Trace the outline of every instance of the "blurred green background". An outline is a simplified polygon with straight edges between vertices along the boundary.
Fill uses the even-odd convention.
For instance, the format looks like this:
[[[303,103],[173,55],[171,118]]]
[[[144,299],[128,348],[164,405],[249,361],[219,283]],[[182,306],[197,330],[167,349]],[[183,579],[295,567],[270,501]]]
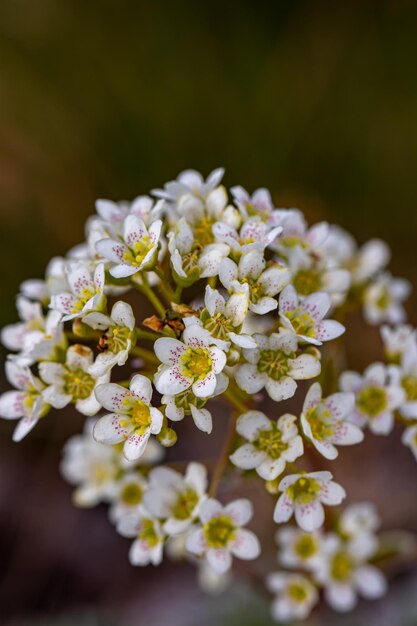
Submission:
[[[84,220],[94,211],[95,198],[130,199],[175,177],[184,168],[194,167],[206,174],[219,165],[226,166],[226,185],[269,186],[277,206],[299,206],[311,220],[328,218],[351,230],[360,242],[377,235],[388,240],[393,250],[392,270],[415,281],[417,220],[417,5],[415,1],[336,2],[266,1],[212,2],[106,0],[0,0],[0,267],[2,290],[0,324],[14,320],[14,296],[23,278],[42,276],[47,261],[82,240]],[[268,624],[265,606],[248,608],[246,594],[223,602],[202,600],[187,569],[182,576],[182,594],[174,584],[173,568],[152,579],[146,611],[139,584],[143,579],[126,565],[126,544],[114,535],[101,510],[98,516],[73,510],[56,470],[60,446],[68,434],[55,424],[54,436],[44,424],[30,442],[12,447],[9,425],[1,423],[0,562],[4,563],[2,582],[3,623],[23,624],[68,610],[76,617],[63,618],[62,624],[84,624],[96,624],[127,624],[152,625],[205,623],[230,624]],[[411,603],[412,587],[407,579],[387,601],[348,618],[322,617],[321,624],[417,625],[417,607]],[[416,507],[402,481],[414,467],[410,459],[403,462],[397,445],[398,458],[405,464],[393,488],[408,505],[404,514],[408,526]],[[99,566],[90,570],[74,552],[78,550],[93,559],[108,550]],[[175,615],[163,610],[166,589],[177,595]],[[99,621],[105,606],[111,606],[111,621]],[[376,459],[386,458],[387,443],[377,448]],[[81,422],[74,419],[66,429],[75,433]],[[100,542],[89,553],[91,532]],[[61,624],[56,617],[35,624]],[[246,617],[232,615],[241,604]],[[121,591],[128,578],[130,592]],[[415,313],[414,300],[408,311]]]

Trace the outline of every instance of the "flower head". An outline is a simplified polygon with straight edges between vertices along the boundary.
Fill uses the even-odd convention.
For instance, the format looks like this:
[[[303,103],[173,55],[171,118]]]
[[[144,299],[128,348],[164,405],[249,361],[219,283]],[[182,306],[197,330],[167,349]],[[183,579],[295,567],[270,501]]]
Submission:
[[[161,563],[163,556],[163,548],[165,539],[160,522],[149,514],[143,507],[139,507],[137,511],[129,513],[119,519],[117,523],[117,530],[122,536],[135,539],[130,548],[129,553],[129,560],[132,565],[141,566],[145,566],[149,564],[158,565]]]
[[[364,436],[360,428],[346,420],[354,409],[355,399],[353,393],[334,393],[323,400],[321,387],[319,383],[314,383],[310,388],[305,399],[301,416],[301,422],[304,433],[312,442],[314,446],[326,459],[333,460],[339,455],[336,445],[351,445],[359,443],[363,440]]]
[[[105,308],[106,300],[104,293],[104,285],[105,281],[104,272],[104,264],[101,263],[96,266],[93,276],[91,273],[87,264],[83,262],[75,261],[70,261],[66,266],[66,273],[68,284],[70,291],[51,296],[50,308],[55,310],[64,315],[62,319],[64,322],[75,318],[84,316],[87,312],[96,311],[101,311]]]
[[[320,528],[324,520],[324,513],[323,504],[333,506],[340,504],[346,496],[345,490],[339,484],[332,481],[332,473],[325,471],[320,472],[303,473],[288,475],[280,482],[279,489],[282,493],[277,502],[274,512],[274,522],[279,523],[287,522],[294,513],[296,521],[300,528],[308,533]]]
[[[284,470],[287,462],[292,462],[303,454],[303,443],[295,423],[297,419],[294,415],[287,414],[282,416],[276,421],[272,421],[259,411],[249,411],[238,418],[236,426],[237,433],[249,441],[236,450],[230,457],[233,464],[243,470],[255,469],[259,476],[268,481],[276,479]]]
[[[220,573],[226,572],[231,566],[233,556],[241,559],[250,560],[257,558],[260,552],[260,547],[257,537],[250,531],[241,527],[248,523],[252,516],[252,506],[249,500],[245,499],[236,500],[223,507],[216,499],[207,499],[201,507],[200,516],[201,526],[192,532],[187,539],[186,546],[191,553],[206,557],[209,564],[215,572]]]
[[[278,333],[273,333],[268,337],[261,334],[254,334],[253,338],[257,344],[256,348],[243,349],[243,355],[246,363],[238,366],[235,376],[237,384],[249,394],[257,393],[264,387],[271,398],[276,401],[280,401],[292,397],[296,391],[297,385],[295,381],[316,377],[320,372],[320,360],[316,355],[304,353],[298,354],[297,336],[287,331],[282,331]]]
[[[111,412],[99,419],[94,428],[94,437],[98,442],[112,445],[117,443],[124,442],[123,453],[128,460],[137,460],[144,452],[148,441],[151,434],[157,435],[161,430],[163,422],[163,415],[159,410],[151,406],[152,392],[152,385],[149,379],[143,375],[137,374],[132,378],[128,389],[113,383],[101,384],[96,390],[96,397],[101,406]]]
[[[271,609],[273,618],[280,622],[288,622],[297,619],[305,619],[310,613],[315,604],[318,602],[318,592],[316,586],[312,583],[310,579],[303,575],[283,572],[276,572],[268,575],[266,582],[268,588],[275,596]]]
[[[213,395],[217,384],[217,377],[223,369],[226,363],[226,354],[216,346],[212,345],[214,341],[210,333],[202,328],[197,324],[190,324],[183,332],[182,341],[171,338],[160,338],[155,341],[154,348],[157,357],[162,363],[155,377],[155,387],[161,394],[170,395],[176,395],[190,388],[196,397],[206,398]]]

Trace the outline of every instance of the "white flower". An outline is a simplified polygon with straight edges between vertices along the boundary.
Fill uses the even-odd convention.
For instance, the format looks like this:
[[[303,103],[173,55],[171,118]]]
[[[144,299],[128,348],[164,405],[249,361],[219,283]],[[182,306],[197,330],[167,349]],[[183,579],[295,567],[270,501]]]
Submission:
[[[182,420],[187,415],[191,415],[196,427],[203,432],[210,434],[212,430],[212,416],[209,410],[204,407],[209,398],[196,397],[190,388],[183,392],[175,395],[164,395],[161,400],[162,404],[166,405],[166,416],[169,420],[177,422]],[[227,376],[222,373],[216,376],[217,383],[211,398],[220,395],[227,389],[229,381]]]
[[[243,349],[243,355],[247,363],[240,365],[236,371],[235,377],[238,385],[249,394],[256,394],[264,387],[271,398],[276,401],[280,401],[292,397],[296,391],[297,385],[295,381],[316,377],[320,372],[320,360],[311,354],[297,354],[297,338],[293,333],[285,332],[273,333],[268,337],[257,333],[253,337],[257,344],[257,348]]]
[[[249,309],[255,313],[260,314],[265,314],[277,308],[278,304],[274,296],[276,296],[290,280],[290,273],[287,267],[277,263],[267,266],[263,252],[258,250],[252,250],[243,254],[240,258],[238,265],[230,258],[222,260],[219,270],[219,278],[224,287],[231,293],[238,291],[242,289],[241,285],[245,283],[249,285]]]
[[[340,389],[345,392],[353,392],[355,396],[355,408],[347,419],[361,428],[367,425],[373,433],[383,435],[389,434],[393,427],[394,421],[393,412],[401,406],[405,398],[404,390],[400,386],[388,384],[388,369],[381,363],[376,363],[369,366],[362,376],[355,372],[349,371],[342,373],[339,383]]]
[[[157,409],[150,406],[152,395],[152,384],[148,378],[138,374],[133,377],[128,389],[117,384],[111,383],[100,385],[96,390],[96,397],[101,406],[111,412],[99,419],[94,428],[94,437],[98,442],[112,445],[124,441],[123,452],[127,460],[137,460],[143,453],[151,434],[158,434],[161,430],[163,422],[163,414]]]
[[[106,298],[103,292],[105,280],[104,269],[104,264],[101,263],[97,265],[93,277],[86,263],[75,261],[70,261],[66,266],[66,274],[70,291],[53,295],[51,297],[50,308],[59,312],[65,316],[62,319],[63,322],[84,316],[87,312],[94,311],[100,311],[105,308]]]
[[[132,214],[126,217],[123,223],[123,236],[119,239],[105,238],[96,242],[96,251],[103,257],[112,263],[109,273],[116,278],[122,278],[131,276],[137,272],[152,269],[157,259],[158,245],[161,233],[162,221],[158,220],[154,221],[148,229],[142,219]]]
[[[379,527],[381,522],[376,509],[374,505],[368,502],[351,504],[343,511],[338,521],[338,530],[345,540],[349,540],[350,550],[362,555],[365,552],[370,555],[375,553],[379,544],[377,537],[374,533]]]
[[[226,354],[217,347],[212,345],[213,339],[209,333],[197,324],[192,324],[183,330],[182,341],[171,338],[160,338],[155,341],[154,348],[155,354],[162,363],[154,379],[155,387],[161,394],[174,395],[182,392],[191,387],[193,394],[198,397],[204,398],[212,396],[217,384],[217,377],[223,369],[226,363]]]
[[[257,558],[260,553],[259,541],[253,532],[242,528],[250,521],[253,513],[252,504],[246,499],[235,500],[224,507],[215,499],[207,499],[201,507],[200,516],[202,526],[192,532],[187,538],[186,547],[191,553],[204,556],[214,571],[221,574],[230,569],[232,562],[232,555],[240,559],[249,560]]]
[[[322,505],[334,506],[340,504],[346,496],[345,490],[339,484],[332,481],[332,474],[326,471],[318,472],[293,474],[285,476],[279,484],[279,489],[282,493],[277,502],[274,512],[274,522],[279,523],[287,522],[294,513],[297,524],[306,532],[311,532],[320,528],[324,520],[324,510]]]
[[[117,524],[119,520],[129,514],[138,510],[143,501],[144,494],[147,488],[147,482],[140,472],[131,470],[125,473],[117,483],[116,488],[116,493],[112,495],[111,505],[109,509],[109,517],[112,523]],[[96,443],[97,446],[103,447],[108,451],[113,449],[108,446]]]
[[[97,357],[95,361],[89,368],[89,372],[96,376],[104,374],[112,369],[116,365],[121,366],[126,363],[131,349],[135,341],[135,320],[132,308],[127,302],[119,301],[113,305],[110,316],[100,313],[89,313],[84,317],[83,322],[95,329],[106,330],[100,341],[99,346],[102,351]]]
[[[366,289],[364,295],[364,313],[366,321],[370,324],[375,325],[385,322],[396,324],[404,322],[406,315],[403,306],[403,301],[407,299],[411,290],[410,284],[407,280],[398,278],[392,278],[389,273],[385,273],[378,276]]]
[[[163,524],[163,531],[169,535],[177,535],[186,531],[199,514],[201,506],[207,496],[205,494],[207,487],[207,473],[205,467],[198,463],[189,463],[184,476],[169,467],[160,466],[151,470],[149,474],[149,486],[144,496],[144,504],[146,508],[154,517],[165,520]]]
[[[321,552],[322,536],[320,532],[305,532],[297,528],[288,525],[278,530],[276,534],[276,540],[279,547],[278,558],[279,563],[288,568],[302,568],[308,570],[314,569],[321,556]]]
[[[117,525],[117,530],[123,537],[135,537],[135,541],[132,544],[129,553],[129,560],[132,565],[143,566],[150,564],[157,565],[161,563],[163,556],[164,535],[159,521],[153,518],[142,506],[137,511],[127,514],[119,519]]]
[[[410,426],[404,430],[402,437],[402,442],[405,446],[409,447],[414,456],[417,462],[417,424]]]
[[[274,215],[281,212],[274,209],[274,207],[269,190],[265,188],[256,189],[251,196],[242,186],[234,186],[230,190],[235,203],[245,220],[254,216],[261,218],[265,222],[269,222],[274,221]]]
[[[238,418],[235,431],[249,442],[238,448],[230,457],[233,464],[243,470],[255,469],[259,476],[268,481],[276,479],[284,470],[287,462],[291,463],[303,454],[303,443],[298,431],[296,424],[297,419],[295,415],[285,414],[276,421],[272,421],[259,411],[249,411]]]
[[[114,449],[95,442],[92,435],[94,420],[89,419],[86,422],[83,434],[73,436],[69,439],[64,448],[60,469],[63,476],[70,484],[78,486],[73,495],[73,500],[76,505],[82,507],[91,507],[96,505],[100,502],[110,502],[116,495],[118,487],[117,483],[120,472],[120,454]]]
[[[325,587],[325,598],[328,604],[334,609],[341,612],[350,611],[357,605],[357,593],[368,599],[380,598],[386,592],[387,584],[381,572],[375,567],[366,562],[372,555],[364,541],[361,546],[362,550],[357,550],[357,543],[354,549],[350,543],[343,543],[339,536],[329,534],[324,541],[323,554],[322,560],[315,572],[315,577],[320,584]]]
[[[133,215],[142,220],[148,226],[161,217],[163,203],[159,202],[155,203],[149,196],[144,195],[140,195],[130,202],[115,202],[105,199],[98,199],[95,204],[96,210],[101,222],[108,232],[117,235],[121,235],[123,231],[123,222],[128,215]]]
[[[291,249],[297,246],[314,251],[324,244],[329,232],[329,225],[325,222],[318,223],[309,228],[301,211],[293,209],[282,213],[280,223],[283,228],[283,232],[276,241],[274,247],[285,258]]]
[[[211,227],[209,230],[203,229],[204,237],[197,234],[183,217],[175,226],[175,230],[168,233],[168,249],[170,253],[170,259],[176,281],[184,286],[188,286],[200,278],[214,277],[218,275],[221,262],[229,253],[230,249],[228,245],[223,243],[214,243],[214,237],[211,232]]]
[[[101,408],[95,397],[94,393],[96,386],[109,380],[109,374],[95,376],[88,372],[93,362],[94,355],[91,349],[79,344],[71,346],[67,351],[65,363],[46,361],[39,363],[40,378],[49,386],[43,391],[43,396],[46,402],[57,409],[62,409],[70,403],[74,403],[76,408],[80,413],[90,416],[95,415]]]
[[[324,255],[319,255],[303,248],[296,246],[288,251],[287,257],[292,276],[291,282],[298,294],[301,298],[309,295],[315,292],[325,292],[329,294],[333,304],[340,305],[344,300],[350,286],[351,280],[350,272],[348,270],[341,268]]]
[[[21,322],[5,326],[1,332],[1,342],[9,349],[13,351],[19,351],[19,354],[8,357],[23,365],[31,365],[38,359],[53,360],[60,349],[65,349],[67,341],[64,334],[61,322],[62,314],[56,311],[49,311],[45,317],[39,302],[32,302],[23,296],[18,296],[16,304]]]
[[[388,366],[389,378],[391,385],[401,388],[405,394],[402,402],[398,409],[399,413],[407,419],[417,419],[417,344],[414,337],[409,342],[402,354],[399,366],[393,365]]]
[[[33,428],[41,417],[45,416],[50,407],[45,401],[42,394],[45,386],[40,379],[34,376],[28,367],[21,366],[13,361],[7,361],[5,365],[6,376],[10,384],[15,387],[18,391],[7,391],[0,396],[0,417],[9,420],[19,419],[20,420],[15,429],[13,435],[13,441],[19,441],[25,437]]]
[[[391,363],[400,364],[404,354],[411,344],[416,345],[416,330],[411,325],[401,324],[402,325],[392,327],[385,325],[381,326],[380,331],[384,346],[384,350],[387,360],[391,362]]]
[[[305,619],[310,613],[315,604],[317,604],[319,598],[317,590],[313,583],[304,575],[281,572],[276,572],[268,575],[266,583],[269,590],[276,595],[272,605],[271,610],[273,618],[279,622],[289,622],[289,621]]]
[[[280,294],[279,303],[279,312],[281,321],[285,328],[294,333],[300,341],[320,346],[322,342],[331,340],[339,336],[345,332],[344,326],[335,320],[323,320],[331,306],[331,301],[329,295],[323,292],[318,292],[307,296],[300,302],[299,298],[297,293],[292,285],[288,285]]]
[[[359,443],[363,440],[364,436],[360,428],[345,420],[352,414],[355,403],[355,396],[351,393],[335,393],[322,400],[322,390],[319,383],[314,383],[309,389],[305,399],[301,416],[301,422],[304,433],[312,442],[314,446],[326,459],[333,460],[338,456],[338,451],[335,445],[351,445]]]
[[[233,253],[237,255],[253,250],[258,250],[262,251],[272,244],[272,243],[282,231],[282,227],[277,227],[271,228],[257,217],[253,217],[246,220],[241,227],[239,232],[234,228],[223,222],[216,222],[213,226],[213,233],[217,241],[228,245]]]
[[[185,326],[196,323],[208,330],[213,338],[213,342],[220,348],[225,351],[229,350],[231,342],[241,347],[256,347],[256,343],[251,336],[240,332],[248,312],[249,296],[249,289],[247,284],[241,285],[237,282],[238,290],[232,293],[227,300],[216,290],[207,285],[205,292],[205,307],[201,312],[200,317],[192,316],[183,319]]]
[[[353,254],[353,257],[348,264],[352,277],[353,284],[360,284],[368,281],[385,268],[390,259],[390,249],[384,241],[377,239],[372,239],[365,243],[357,252]]]

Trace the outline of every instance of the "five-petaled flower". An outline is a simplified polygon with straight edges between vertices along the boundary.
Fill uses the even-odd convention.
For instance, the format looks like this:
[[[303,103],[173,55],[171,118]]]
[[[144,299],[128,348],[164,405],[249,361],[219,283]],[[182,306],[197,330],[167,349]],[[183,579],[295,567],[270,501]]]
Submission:
[[[162,363],[157,372],[154,381],[156,389],[162,394],[175,395],[183,392],[191,387],[193,394],[197,397],[206,398],[213,395],[217,384],[217,377],[222,371],[226,363],[226,355],[222,350],[213,344],[215,341],[208,331],[204,329],[198,324],[191,324],[185,328],[182,337],[182,341],[167,337],[156,339],[154,346],[155,354]]]
[[[98,420],[94,428],[94,437],[98,442],[112,445],[117,443],[124,442],[123,453],[128,460],[137,460],[144,452],[148,441],[151,434],[157,435],[161,430],[163,423],[163,414],[156,408],[151,406],[152,392],[152,385],[149,379],[143,375],[137,374],[131,379],[129,389],[113,383],[102,384],[96,388],[96,397],[101,406],[111,412],[105,415]]]
[[[259,541],[253,532],[243,528],[252,518],[253,510],[251,502],[246,499],[238,499],[223,507],[217,500],[210,498],[202,504],[199,515],[201,522],[201,526],[193,531],[187,538],[186,546],[189,551],[200,556],[204,555],[212,568],[218,573],[226,572],[232,566],[232,556],[246,560],[256,559],[260,553]]]
[[[353,445],[361,442],[365,436],[359,427],[346,420],[352,412],[356,400],[352,393],[334,393],[323,400],[321,387],[319,383],[314,383],[309,389],[305,399],[301,416],[301,424],[305,435],[310,439],[314,446],[326,459],[333,460],[339,455],[336,445]]]
[[[345,490],[339,484],[332,481],[332,473],[325,471],[302,473],[288,475],[282,479],[279,485],[279,489],[282,493],[277,501],[274,513],[274,522],[279,523],[287,522],[294,513],[298,526],[306,532],[315,531],[322,526],[324,519],[324,512],[323,505],[335,506],[341,503],[346,495]]]
[[[104,263],[99,263],[92,274],[87,264],[81,261],[71,261],[65,267],[68,284],[70,291],[57,294],[51,296],[50,308],[55,310],[63,314],[63,322],[79,317],[83,317],[88,312],[104,310],[106,303],[106,298],[104,294],[105,276],[104,267]]]
[[[230,457],[233,464],[243,470],[255,469],[259,476],[268,481],[276,479],[284,470],[287,462],[290,463],[303,454],[303,443],[298,431],[296,424],[297,419],[295,415],[285,414],[276,421],[269,420],[265,414],[258,411],[249,411],[238,418],[236,426],[237,433],[249,441],[237,449]]]

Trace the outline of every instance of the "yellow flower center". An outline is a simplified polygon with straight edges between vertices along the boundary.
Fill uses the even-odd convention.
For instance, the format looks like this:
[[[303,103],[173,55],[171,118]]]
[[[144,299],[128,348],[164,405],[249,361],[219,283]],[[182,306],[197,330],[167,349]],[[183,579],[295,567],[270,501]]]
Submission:
[[[196,380],[204,379],[212,370],[212,359],[209,350],[205,348],[188,348],[185,353],[181,356],[182,368],[182,373],[187,377]]]
[[[142,434],[149,428],[151,424],[151,420],[150,411],[149,407],[145,404],[142,401],[138,400],[133,407],[131,413],[131,418],[137,434]]]
[[[286,491],[290,498],[296,503],[302,505],[308,504],[317,498],[321,489],[320,484],[314,479],[302,476],[295,482],[288,487]]]
[[[208,547],[213,548],[222,548],[227,546],[229,542],[233,540],[235,536],[235,531],[236,529],[231,519],[225,515],[221,515],[212,519],[203,526],[203,530]]]
[[[318,544],[315,538],[310,534],[306,533],[300,535],[296,542],[294,546],[294,550],[298,557],[304,560],[306,560],[317,554],[318,550]]]
[[[387,396],[384,389],[376,387],[369,387],[362,390],[357,397],[357,405],[360,411],[370,417],[375,417],[385,410],[388,406]]]
[[[308,597],[308,593],[306,589],[302,584],[293,583],[288,586],[287,592],[291,600],[297,603],[301,603],[305,601]]]
[[[333,557],[331,568],[331,574],[333,579],[343,582],[349,580],[352,576],[354,569],[354,565],[352,560],[349,555],[344,552],[337,552]]]
[[[313,407],[308,409],[305,416],[311,428],[313,438],[319,441],[327,440],[334,434],[334,430],[329,420],[331,417],[331,413],[323,407]]]
[[[271,425],[271,429],[262,431],[258,434],[257,438],[253,441],[253,445],[259,450],[264,452],[273,459],[277,459],[281,456],[282,452],[288,448],[288,445],[282,441],[282,434],[276,423],[272,422]]]
[[[198,495],[194,490],[190,488],[180,493],[172,509],[172,515],[177,519],[181,520],[185,520],[189,518],[194,510],[198,502]]]
[[[195,224],[194,229],[194,236],[197,241],[203,246],[209,245],[215,241],[212,229],[215,220],[205,215],[200,221]]]
[[[318,291],[321,289],[321,276],[319,271],[313,268],[309,269],[302,269],[297,272],[293,280],[293,285],[297,292],[298,293],[304,296],[306,296]]]
[[[123,503],[129,506],[134,506],[138,505],[142,501],[143,493],[143,488],[137,483],[133,482],[131,483],[127,483],[123,488],[120,494],[120,498]]]
[[[406,393],[407,399],[409,401],[417,401],[417,377],[410,375],[408,375],[402,378],[401,384]]]
[[[291,311],[284,314],[290,321],[296,333],[308,337],[315,338],[315,321],[313,317],[299,307],[293,311]]]
[[[71,395],[74,402],[78,400],[84,400],[90,396],[95,386],[95,379],[88,373],[81,369],[74,370],[68,370],[64,376],[64,390],[66,394]]]
[[[138,534],[138,539],[143,542],[147,544],[148,547],[153,548],[157,546],[159,542],[159,538],[157,533],[155,529],[155,525],[153,520],[145,518],[141,522],[141,526],[140,530]]]
[[[289,369],[288,360],[295,357],[295,354],[286,354],[280,350],[273,350],[267,349],[261,351],[259,360],[257,366],[259,372],[267,374],[268,377],[274,380],[279,380],[288,373]]]
[[[131,248],[124,253],[123,259],[126,263],[135,267],[140,267],[144,259],[153,247],[154,245],[148,234],[145,234],[140,241],[135,242]]]

